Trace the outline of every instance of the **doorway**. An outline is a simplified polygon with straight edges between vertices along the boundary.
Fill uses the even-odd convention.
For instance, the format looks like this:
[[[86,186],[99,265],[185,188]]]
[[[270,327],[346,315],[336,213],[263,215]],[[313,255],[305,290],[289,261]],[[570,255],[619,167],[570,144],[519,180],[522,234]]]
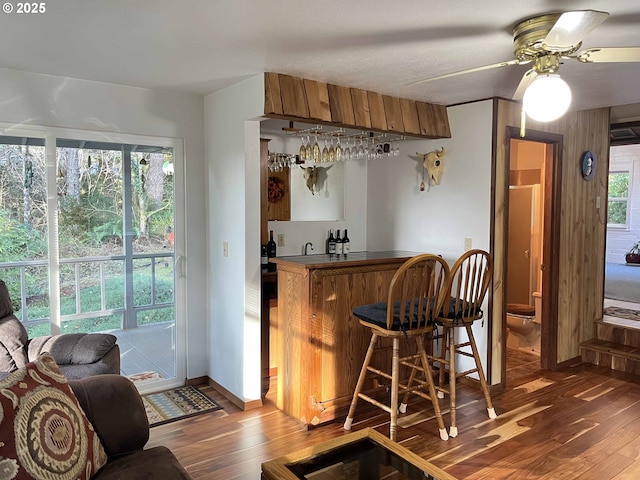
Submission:
[[[521,138],[517,129],[508,127],[507,142],[508,151],[505,174],[508,184],[504,200],[507,212],[505,230],[505,275],[506,281],[503,311],[503,383],[511,382],[541,369],[554,370],[557,364],[557,281],[559,214],[560,157],[562,149],[562,135],[528,131],[526,138]]]
[[[543,242],[543,223],[544,199],[541,192],[544,187],[544,173],[546,162],[546,144],[517,139],[511,139],[510,147],[509,204],[507,239],[508,243],[507,256],[506,309],[507,343],[506,356],[508,381],[540,370],[541,332],[542,277],[541,273]]]

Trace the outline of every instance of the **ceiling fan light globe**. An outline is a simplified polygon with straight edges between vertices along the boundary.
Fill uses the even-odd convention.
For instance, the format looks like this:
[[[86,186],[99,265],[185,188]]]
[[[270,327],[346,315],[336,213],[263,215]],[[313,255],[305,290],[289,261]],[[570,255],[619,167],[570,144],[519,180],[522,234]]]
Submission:
[[[541,74],[528,86],[523,96],[523,107],[526,114],[534,120],[542,122],[548,122],[556,120],[566,113],[571,103],[571,91],[567,83],[557,74]]]

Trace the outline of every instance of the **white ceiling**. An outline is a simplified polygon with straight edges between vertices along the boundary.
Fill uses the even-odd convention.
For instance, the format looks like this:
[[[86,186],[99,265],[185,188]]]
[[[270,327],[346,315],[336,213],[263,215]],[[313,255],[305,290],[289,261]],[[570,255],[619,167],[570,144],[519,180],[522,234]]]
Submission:
[[[562,2],[547,0],[512,1],[498,0],[326,0],[322,1],[292,0],[48,0],[45,14],[0,14],[0,67],[143,87],[207,94],[259,73],[271,71],[408,98],[447,105],[496,96],[510,98],[527,66],[512,66],[408,87],[409,82],[469,68],[513,59],[511,29],[519,20],[540,14],[570,10],[594,9],[611,12],[610,17],[584,40],[583,47],[640,46],[640,3],[636,0],[566,0]],[[640,64],[584,64],[569,60],[559,71],[573,90],[572,110],[640,103]]]

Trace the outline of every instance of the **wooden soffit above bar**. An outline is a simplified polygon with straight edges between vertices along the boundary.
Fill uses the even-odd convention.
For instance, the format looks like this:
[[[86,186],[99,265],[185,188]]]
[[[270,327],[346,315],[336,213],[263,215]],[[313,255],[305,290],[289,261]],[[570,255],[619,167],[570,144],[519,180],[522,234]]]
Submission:
[[[264,114],[269,117],[350,128],[378,131],[425,138],[450,138],[451,134],[446,107],[442,105],[433,104],[384,95],[375,92],[329,84],[282,74],[267,72],[265,76],[265,95]]]

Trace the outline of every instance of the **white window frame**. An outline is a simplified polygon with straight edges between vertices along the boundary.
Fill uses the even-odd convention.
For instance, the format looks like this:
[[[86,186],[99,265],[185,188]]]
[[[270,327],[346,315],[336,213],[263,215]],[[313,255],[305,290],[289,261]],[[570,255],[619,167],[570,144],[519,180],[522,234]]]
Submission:
[[[186,216],[185,155],[184,140],[180,138],[130,134],[34,125],[16,125],[0,122],[0,135],[44,138],[47,169],[47,190],[55,192],[57,188],[56,179],[57,168],[56,145],[56,138],[67,138],[137,145],[154,145],[173,149],[174,166],[175,238],[174,248],[175,262],[175,284],[174,303],[176,319],[175,328],[176,349],[175,353],[176,371],[175,377],[137,386],[142,394],[184,385],[187,375],[187,362],[186,293],[185,246]],[[58,201],[56,195],[48,195],[47,210],[49,228],[53,230],[53,234],[49,236],[50,301],[52,334],[60,333],[59,262],[57,239],[57,220]]]
[[[626,197],[610,197],[608,193],[607,202],[607,212],[608,208],[609,202],[625,202],[626,206],[626,216],[624,224],[615,224],[607,223],[607,228],[614,230],[629,230],[630,228],[629,220],[630,208],[630,200],[632,197],[632,173],[631,169],[622,169],[618,170],[610,171],[607,178],[608,180],[610,175],[621,174],[627,174],[629,178],[628,189]],[[607,220],[608,222],[608,215]]]

